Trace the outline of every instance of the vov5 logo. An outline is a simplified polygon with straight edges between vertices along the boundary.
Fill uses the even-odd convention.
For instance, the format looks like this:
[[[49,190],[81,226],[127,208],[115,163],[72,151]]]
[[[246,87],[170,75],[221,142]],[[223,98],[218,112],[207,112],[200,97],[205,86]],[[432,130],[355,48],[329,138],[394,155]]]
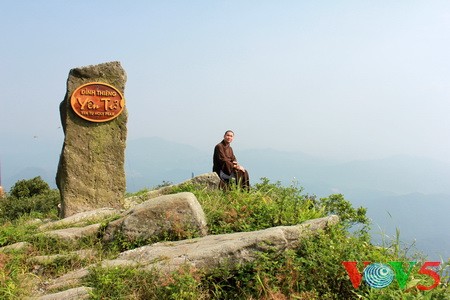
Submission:
[[[371,287],[380,289],[389,286],[395,277],[398,283],[400,288],[404,289],[405,288],[413,267],[415,266],[417,262],[411,260],[408,264],[407,270],[403,267],[404,263],[402,262],[388,262],[387,264],[373,263],[367,261],[363,262],[364,266],[364,270],[361,274],[357,268],[357,261],[344,261],[342,264],[346,270],[350,278],[351,283],[355,289],[358,289],[363,278],[364,278],[365,283]],[[418,284],[417,287],[420,290],[430,290],[436,287],[440,282],[440,275],[428,267],[438,267],[441,262],[433,262],[429,261],[424,263],[418,272],[419,273],[430,277],[433,279],[434,283],[428,286]]]

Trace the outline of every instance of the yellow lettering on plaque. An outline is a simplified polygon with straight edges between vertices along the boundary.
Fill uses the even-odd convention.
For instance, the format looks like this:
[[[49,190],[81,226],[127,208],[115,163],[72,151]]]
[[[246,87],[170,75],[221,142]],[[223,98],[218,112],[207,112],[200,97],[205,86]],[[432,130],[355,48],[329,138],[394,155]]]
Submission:
[[[90,82],[79,87],[72,93],[70,101],[71,101],[71,105],[75,113],[80,117],[86,120],[94,122],[103,122],[111,120],[115,118],[121,114],[125,106],[125,100],[119,90],[112,86],[105,83],[97,82]]]

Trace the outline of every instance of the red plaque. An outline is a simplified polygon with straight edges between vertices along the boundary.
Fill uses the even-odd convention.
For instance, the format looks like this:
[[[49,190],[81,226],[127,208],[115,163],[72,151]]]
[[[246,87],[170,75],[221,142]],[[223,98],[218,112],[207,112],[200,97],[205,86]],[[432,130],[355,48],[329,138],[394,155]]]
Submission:
[[[75,113],[82,118],[92,122],[105,122],[113,119],[120,115],[124,108],[125,104],[125,100],[120,92],[114,86],[99,82],[91,82],[78,87],[73,93],[71,97],[71,105]]]

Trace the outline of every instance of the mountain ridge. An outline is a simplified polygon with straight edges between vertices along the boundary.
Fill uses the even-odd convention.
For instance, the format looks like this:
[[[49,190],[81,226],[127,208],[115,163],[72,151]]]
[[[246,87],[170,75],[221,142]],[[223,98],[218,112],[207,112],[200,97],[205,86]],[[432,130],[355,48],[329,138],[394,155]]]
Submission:
[[[252,185],[264,176],[273,182],[278,181],[284,185],[294,184],[304,188],[304,192],[322,197],[335,193],[342,193],[353,205],[366,207],[375,226],[379,226],[388,236],[394,236],[398,228],[407,241],[417,240],[416,245],[437,259],[441,256],[450,257],[450,236],[446,229],[450,225],[446,214],[450,209],[450,164],[429,159],[404,156],[395,156],[382,159],[341,162],[316,157],[300,152],[288,152],[269,148],[265,149],[234,149],[239,160],[250,172]],[[157,137],[128,140],[126,149],[125,164],[128,192],[135,192],[146,188],[150,189],[164,182],[178,183],[196,175],[212,172],[212,151],[204,151],[192,146],[170,141]],[[40,142],[28,147],[34,151],[25,152],[27,145],[21,145],[21,151],[2,154],[2,172],[5,191],[9,191],[10,187],[18,180],[40,176],[55,188],[55,177],[61,146],[55,142],[49,143]],[[371,232],[377,234],[376,228]]]

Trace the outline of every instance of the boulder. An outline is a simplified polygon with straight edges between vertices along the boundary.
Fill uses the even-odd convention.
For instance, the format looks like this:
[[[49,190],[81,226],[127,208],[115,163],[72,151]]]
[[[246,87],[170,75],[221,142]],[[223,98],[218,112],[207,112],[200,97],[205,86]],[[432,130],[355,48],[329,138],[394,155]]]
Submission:
[[[202,186],[211,189],[215,189],[219,188],[220,181],[221,181],[218,175],[214,172],[209,172],[211,173],[207,173],[196,176],[179,184],[180,185],[193,184],[191,185]]]
[[[203,236],[207,234],[206,219],[202,208],[193,193],[185,192],[176,194],[164,195],[144,202],[136,206],[124,213],[124,217],[109,223],[106,228],[103,239],[106,241],[114,240],[119,235],[129,241],[137,241],[142,240],[157,241],[168,237],[176,239],[189,238],[193,236]]]
[[[166,186],[153,190],[147,192],[137,196],[132,196],[124,199],[124,208],[129,209],[147,200],[158,197],[164,195],[170,194],[174,189],[188,185],[193,185],[198,186],[209,189],[215,189],[219,188],[220,180],[219,176],[214,172],[206,173],[194,177],[181,183]]]
[[[119,62],[111,62],[102,64],[72,69],[69,73],[66,95],[60,106],[61,121],[65,136],[56,177],[56,182],[61,194],[61,217],[67,217],[80,212],[87,211],[103,207],[109,207],[118,209],[122,208],[122,203],[126,189],[124,164],[127,130],[126,126],[127,120],[127,112],[125,108],[118,116],[111,120],[103,122],[93,122],[80,117],[72,108],[70,99],[72,94],[79,87],[88,83],[99,82],[113,86],[123,95],[126,81],[126,74]]]

